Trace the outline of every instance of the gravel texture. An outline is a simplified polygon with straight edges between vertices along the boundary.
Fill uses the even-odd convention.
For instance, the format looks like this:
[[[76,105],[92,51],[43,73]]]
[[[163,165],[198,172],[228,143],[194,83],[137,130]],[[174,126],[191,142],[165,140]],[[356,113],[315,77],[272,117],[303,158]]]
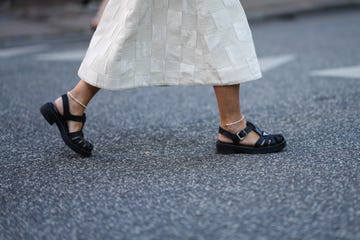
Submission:
[[[92,158],[80,158],[63,144],[55,127],[50,127],[38,112],[41,104],[65,92],[77,82],[76,73],[79,62],[35,62],[33,54],[0,60],[0,239],[246,239],[258,240],[275,239],[354,239],[360,239],[360,179],[359,175],[360,145],[360,79],[313,77],[308,74],[314,70],[359,65],[360,14],[358,10],[346,10],[305,16],[286,21],[276,20],[252,24],[259,57],[294,53],[296,60],[264,74],[264,80],[242,85],[242,109],[247,117],[268,131],[283,133],[289,143],[286,151],[277,154],[261,155],[215,155],[215,146],[218,117],[213,89],[207,86],[142,88],[118,92],[102,91],[96,96],[87,112],[88,119],[84,134],[96,145]],[[87,46],[89,40],[82,37],[77,41],[64,38],[43,40],[55,51]]]

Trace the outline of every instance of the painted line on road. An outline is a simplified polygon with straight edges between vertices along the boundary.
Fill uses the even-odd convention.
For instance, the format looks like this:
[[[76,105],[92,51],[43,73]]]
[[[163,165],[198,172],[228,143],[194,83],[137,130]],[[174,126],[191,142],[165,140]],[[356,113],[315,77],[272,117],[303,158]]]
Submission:
[[[265,72],[281,66],[295,60],[297,56],[290,54],[287,55],[284,55],[274,56],[259,58],[259,62],[261,69],[261,70]]]
[[[311,72],[311,76],[331,77],[349,78],[353,78],[360,79],[360,65],[356,65],[358,66],[351,66],[347,67],[330,69],[318,70]]]
[[[20,56],[28,54],[40,52],[45,50],[49,48],[48,47],[47,45],[33,45],[35,46],[16,47],[0,49],[0,58],[4,58],[2,59],[13,57]]]
[[[35,56],[35,59],[39,61],[82,61],[86,53],[86,49],[78,49],[76,50],[66,51],[47,53],[43,54],[39,54]]]

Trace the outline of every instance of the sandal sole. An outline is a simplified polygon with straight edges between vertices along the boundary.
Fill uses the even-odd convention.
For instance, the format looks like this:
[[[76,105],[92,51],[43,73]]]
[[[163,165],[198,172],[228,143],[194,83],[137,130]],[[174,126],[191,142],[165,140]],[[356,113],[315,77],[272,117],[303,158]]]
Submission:
[[[241,154],[239,153],[248,154],[261,154],[274,153],[282,151],[286,146],[286,141],[284,141],[278,144],[272,146],[262,147],[257,147],[241,145],[235,145],[231,143],[227,143],[219,141],[217,141],[216,144],[216,150],[218,154]]]
[[[59,130],[64,143],[74,151],[84,157],[88,157],[91,156],[91,152],[86,151],[80,148],[73,144],[66,134],[66,130],[60,118],[59,117],[54,105],[54,104],[49,102],[49,103],[44,104],[40,109],[40,111],[43,116],[47,122],[51,125],[56,124]]]

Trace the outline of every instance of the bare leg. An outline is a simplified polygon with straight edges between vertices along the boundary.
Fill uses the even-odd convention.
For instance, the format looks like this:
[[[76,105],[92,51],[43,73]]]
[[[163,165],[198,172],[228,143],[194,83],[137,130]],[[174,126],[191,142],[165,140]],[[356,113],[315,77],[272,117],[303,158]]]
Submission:
[[[100,6],[96,15],[93,19],[91,25],[92,28],[95,29],[96,29],[101,18],[108,2],[110,0],[103,0]]]
[[[82,80],[80,80],[76,86],[70,91],[72,95],[82,103],[86,106],[99,90],[100,89],[89,84]],[[80,116],[83,115],[83,114],[85,110],[81,105],[76,102],[70,97],[69,98],[69,109],[71,114]],[[68,124],[69,132],[75,132],[80,130],[83,124],[83,123],[80,122],[68,121]],[[60,114],[63,114],[63,103],[61,98],[59,98],[55,100],[55,106]]]
[[[242,118],[242,115],[240,107],[240,85],[232,85],[230,86],[214,86],[214,88],[217,100],[220,117],[220,126],[226,130],[233,133],[237,133],[238,132],[246,127],[246,120],[234,125],[228,126],[224,125],[228,123],[234,122]],[[242,142],[241,144],[254,145],[259,138],[259,136],[254,132],[250,132]],[[233,142],[223,135],[219,134],[219,140],[225,142]]]

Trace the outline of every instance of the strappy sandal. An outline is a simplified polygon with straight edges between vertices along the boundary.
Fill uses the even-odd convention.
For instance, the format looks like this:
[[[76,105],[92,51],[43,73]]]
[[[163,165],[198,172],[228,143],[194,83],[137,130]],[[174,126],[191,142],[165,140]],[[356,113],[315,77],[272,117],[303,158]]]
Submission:
[[[91,155],[93,147],[91,143],[85,140],[82,130],[86,121],[86,117],[85,113],[81,116],[76,116],[71,114],[69,110],[69,104],[68,97],[65,93],[63,96],[62,94],[63,108],[64,110],[62,115],[58,112],[54,104],[50,102],[46,103],[40,108],[40,112],[50,125],[56,124],[61,134],[62,138],[66,145],[76,152],[85,157],[89,157]],[[76,132],[69,132],[67,121],[83,122],[81,130]]]
[[[286,145],[286,142],[283,136],[278,134],[274,135],[266,133],[266,132],[261,130],[253,124],[251,122],[247,122],[247,127],[236,134],[234,134],[220,127],[219,128],[219,133],[232,140],[232,143],[229,143],[218,140],[216,144],[217,153],[222,154],[233,154],[238,153],[257,154],[272,153],[281,151]],[[254,146],[246,145],[240,143],[246,138],[245,137],[252,131],[256,132],[260,137]]]

